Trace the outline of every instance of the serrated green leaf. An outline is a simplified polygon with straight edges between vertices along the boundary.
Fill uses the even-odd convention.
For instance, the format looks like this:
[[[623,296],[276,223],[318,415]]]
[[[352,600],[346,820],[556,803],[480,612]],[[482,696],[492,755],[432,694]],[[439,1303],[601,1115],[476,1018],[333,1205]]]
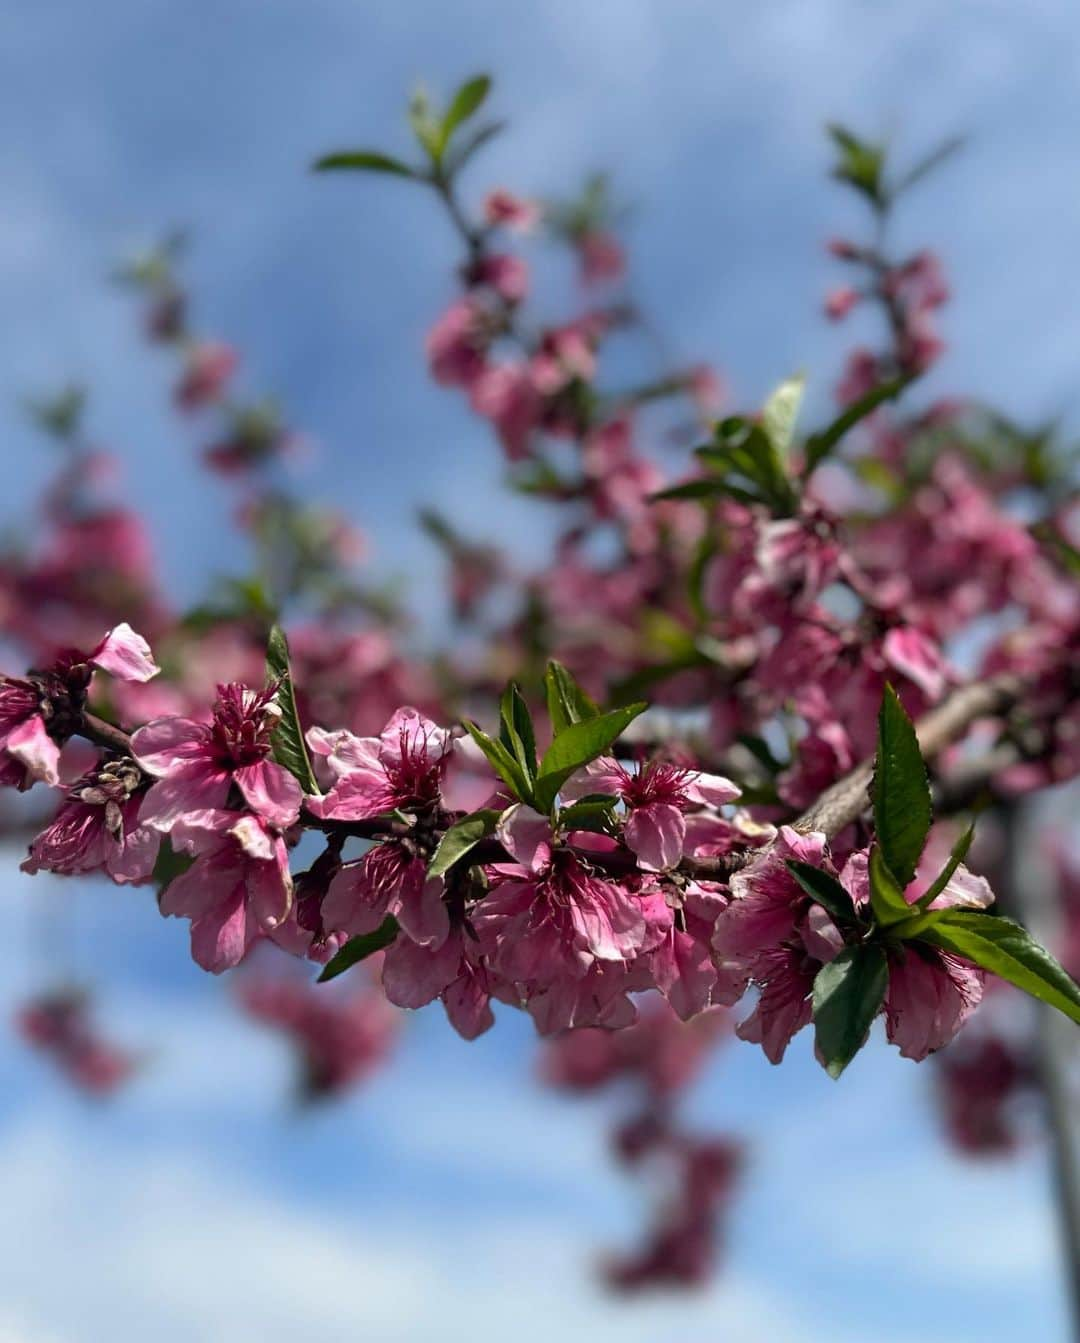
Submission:
[[[765,432],[783,463],[787,460],[794,433],[794,429],[804,392],[805,380],[800,376],[783,381],[772,393],[766,401],[762,411],[762,421]]]
[[[787,860],[786,864],[793,877],[806,894],[835,918],[851,921],[855,918],[854,906],[850,895],[836,877],[810,864],[795,860]]]
[[[535,737],[530,712],[516,683],[510,683],[506,688],[500,701],[500,716],[501,720],[500,739],[517,761],[525,777],[530,781],[536,776],[537,764]]]
[[[958,955],[995,974],[1031,995],[1055,1008],[1080,1025],[1080,987],[1050,953],[1044,948],[1019,924],[999,916],[974,911],[948,910],[942,912],[933,925],[922,932],[918,940]]]
[[[482,751],[494,770],[520,801],[532,802],[532,789],[516,757],[499,741],[492,738],[470,720],[462,720],[466,729]]]
[[[904,892],[886,863],[880,845],[875,845],[871,850],[869,862],[869,875],[871,906],[877,922],[884,926],[895,925],[912,918],[915,908],[905,900]]]
[[[374,151],[356,150],[354,151],[339,151],[322,156],[313,163],[312,170],[318,172],[344,170],[365,171],[415,178],[418,176],[414,169],[399,160]]]
[[[267,644],[266,665],[267,681],[278,683],[277,702],[282,714],[272,734],[272,753],[274,760],[292,773],[306,795],[317,795],[320,791],[309,758],[297,709],[291,672],[287,639],[281,627],[275,624],[271,629]]]
[[[897,398],[913,379],[913,375],[904,375],[880,384],[850,405],[823,430],[809,437],[806,442],[803,474],[806,479],[841,441],[849,431],[885,402]]]
[[[548,663],[545,675],[545,688],[548,712],[551,723],[553,736],[557,736],[572,724],[596,717],[600,714],[599,707],[585,692],[567,668],[554,659]]]
[[[975,829],[972,824],[959,838],[951,851],[949,859],[942,871],[917,903],[917,908],[924,912],[936,898],[941,895],[947,885],[966,856],[974,837]]]
[[[814,981],[812,996],[817,1050],[830,1076],[837,1079],[866,1041],[871,1026],[882,1005],[888,984],[888,969],[885,951],[879,946],[873,943],[845,949],[819,971]]]
[[[328,982],[361,961],[391,945],[396,939],[400,926],[394,916],[388,915],[376,931],[351,938],[326,965],[318,978],[317,983]]]
[[[577,770],[606,752],[626,728],[648,706],[643,702],[639,702],[567,726],[555,739],[544,755],[536,782],[535,795],[537,810],[547,812],[551,807],[562,784]]]
[[[932,802],[929,782],[914,726],[891,685],[886,684],[879,715],[878,742],[872,797],[876,831],[886,865],[902,888],[911,883],[932,822]]]
[[[483,839],[493,834],[501,812],[496,809],[482,809],[463,818],[448,829],[443,835],[428,867],[428,877],[442,877]]]

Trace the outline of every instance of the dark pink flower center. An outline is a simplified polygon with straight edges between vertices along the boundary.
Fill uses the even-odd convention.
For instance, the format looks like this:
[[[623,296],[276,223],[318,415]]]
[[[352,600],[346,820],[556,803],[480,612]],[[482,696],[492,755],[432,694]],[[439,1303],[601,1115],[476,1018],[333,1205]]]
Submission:
[[[656,804],[668,804],[683,809],[688,805],[686,791],[688,771],[677,766],[660,761],[652,761],[643,765],[636,774],[622,769],[624,781],[621,790],[625,802],[632,808]]]
[[[408,803],[421,804],[437,801],[448,761],[448,748],[433,749],[428,733],[419,726],[404,725],[400,728],[397,753],[389,759],[384,758],[383,765],[396,805]]]
[[[271,749],[271,735],[278,718],[275,705],[276,685],[256,691],[236,682],[218,686],[218,698],[214,704],[211,737],[215,752],[224,766],[236,768],[266,759]]]

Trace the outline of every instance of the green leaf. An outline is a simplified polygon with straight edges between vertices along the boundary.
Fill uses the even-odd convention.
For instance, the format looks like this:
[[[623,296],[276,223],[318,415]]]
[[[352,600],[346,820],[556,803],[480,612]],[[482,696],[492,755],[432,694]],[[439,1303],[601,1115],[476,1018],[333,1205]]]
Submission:
[[[827,130],[840,152],[839,160],[833,171],[834,177],[849,183],[866,196],[877,207],[884,206],[886,199],[882,178],[884,165],[884,151],[882,147],[861,140],[845,128],[836,124],[828,125]]]
[[[660,502],[670,500],[704,500],[716,498],[731,493],[730,488],[726,486],[724,481],[716,477],[699,477],[656,492],[649,496],[651,502]]]
[[[518,761],[502,742],[494,740],[475,724],[469,720],[463,720],[464,726],[482,751],[494,770],[519,800],[531,803],[533,790]]]
[[[396,938],[399,930],[399,924],[394,916],[388,915],[377,929],[370,933],[359,935],[350,939],[325,966],[317,981],[319,983],[328,982],[361,961],[392,944]]]
[[[305,794],[318,795],[320,791],[309,758],[297,709],[291,673],[287,639],[281,627],[275,624],[271,629],[267,645],[266,664],[267,680],[278,682],[277,703],[282,715],[272,733],[272,753],[274,760],[292,773],[299,782]]]
[[[1080,988],[1059,963],[1019,924],[999,916],[973,911],[950,910],[942,912],[935,923],[920,934],[920,941],[956,954],[997,975],[1080,1024]]]
[[[911,187],[933,172],[944,162],[955,155],[967,143],[967,137],[960,135],[948,138],[920,160],[899,179],[891,189],[894,197]]]
[[[845,949],[819,971],[814,981],[812,997],[817,1049],[830,1076],[837,1079],[865,1042],[871,1026],[881,1007],[888,984],[888,967],[884,949],[872,943]]]
[[[786,864],[793,877],[806,894],[835,918],[849,921],[855,919],[855,911],[850,894],[834,876],[810,864],[795,860],[787,860]]]
[[[455,145],[446,158],[445,171],[449,177],[458,173],[482,147],[505,129],[506,123],[502,120],[488,123],[476,129]]]
[[[489,76],[481,75],[469,79],[456,91],[442,120],[440,131],[440,152],[444,151],[455,129],[475,114],[485,100],[490,90],[492,81]]]
[[[801,376],[786,380],[775,389],[766,402],[762,411],[762,421],[765,432],[782,461],[787,460],[794,433],[794,428],[803,396],[805,383]]]
[[[877,754],[873,786],[873,806],[877,836],[887,866],[901,887],[906,887],[912,880],[932,822],[932,802],[926,767],[922,757],[915,729],[892,686],[887,684],[880,709]]]
[[[453,825],[443,834],[428,867],[428,877],[442,877],[483,839],[493,834],[501,812],[496,809],[482,809],[465,817]]]
[[[914,907],[905,900],[904,892],[886,863],[880,845],[874,845],[870,853],[869,872],[871,906],[878,923],[884,926],[895,925],[912,918]]]
[[[589,795],[560,810],[558,818],[559,827],[564,833],[574,830],[584,830],[599,833],[611,833],[613,818],[612,812],[618,800],[614,797],[605,795]]]
[[[500,706],[501,726],[500,739],[518,762],[525,777],[530,781],[536,776],[537,764],[535,738],[530,712],[516,683],[510,683],[502,695]]]
[[[809,437],[805,446],[804,478],[808,477],[842,440],[851,429],[885,402],[897,398],[913,379],[912,375],[903,375],[880,384],[850,405],[822,431]]]
[[[940,874],[917,903],[917,908],[924,912],[936,898],[941,894],[961,863],[965,858],[973,840],[975,831],[973,823],[960,837],[951,851],[948,861]]]
[[[648,706],[643,702],[639,702],[567,726],[555,739],[544,755],[536,783],[535,794],[537,810],[544,812],[550,810],[560,787],[578,769],[606,752],[631,722]]]
[[[553,736],[557,736],[573,724],[599,716],[599,708],[580,686],[568,669],[556,660],[550,660],[544,677],[548,712],[552,727]]]
[[[776,515],[789,516],[794,510],[797,500],[778,446],[763,425],[733,415],[716,424],[713,442],[695,449],[696,454],[714,473],[723,486],[723,492],[744,502],[766,504]]]
[[[358,150],[335,152],[321,157],[312,164],[313,170],[318,172],[344,170],[366,171],[414,178],[418,176],[414,169],[399,160],[374,151]]]
[[[433,116],[429,100],[423,89],[418,89],[410,101],[408,115],[410,125],[419,143],[434,164],[438,164],[443,149],[442,130],[442,122]]]
[[[180,851],[174,850],[168,836],[163,836],[160,842],[152,873],[152,880],[157,887],[159,899],[171,882],[190,868],[195,860],[193,855]]]

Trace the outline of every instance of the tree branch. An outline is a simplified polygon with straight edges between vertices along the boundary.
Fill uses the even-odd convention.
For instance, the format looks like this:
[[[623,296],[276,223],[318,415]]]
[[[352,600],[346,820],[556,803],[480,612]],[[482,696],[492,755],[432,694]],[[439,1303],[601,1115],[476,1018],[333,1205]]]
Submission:
[[[919,720],[915,727],[924,758],[931,759],[958,739],[977,719],[1001,715],[1015,704],[1024,687],[1021,678],[1006,674],[963,687]],[[830,839],[859,817],[869,804],[868,791],[874,773],[874,758],[870,757],[831,787],[805,812],[793,824],[799,832],[822,831]]]

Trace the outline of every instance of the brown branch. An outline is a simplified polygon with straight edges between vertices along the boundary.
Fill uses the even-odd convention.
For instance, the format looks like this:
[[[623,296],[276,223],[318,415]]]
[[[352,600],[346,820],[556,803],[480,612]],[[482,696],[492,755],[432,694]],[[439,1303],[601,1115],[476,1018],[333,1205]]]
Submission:
[[[125,755],[131,755],[131,736],[120,728],[84,711],[80,725],[75,733],[98,745]]]

